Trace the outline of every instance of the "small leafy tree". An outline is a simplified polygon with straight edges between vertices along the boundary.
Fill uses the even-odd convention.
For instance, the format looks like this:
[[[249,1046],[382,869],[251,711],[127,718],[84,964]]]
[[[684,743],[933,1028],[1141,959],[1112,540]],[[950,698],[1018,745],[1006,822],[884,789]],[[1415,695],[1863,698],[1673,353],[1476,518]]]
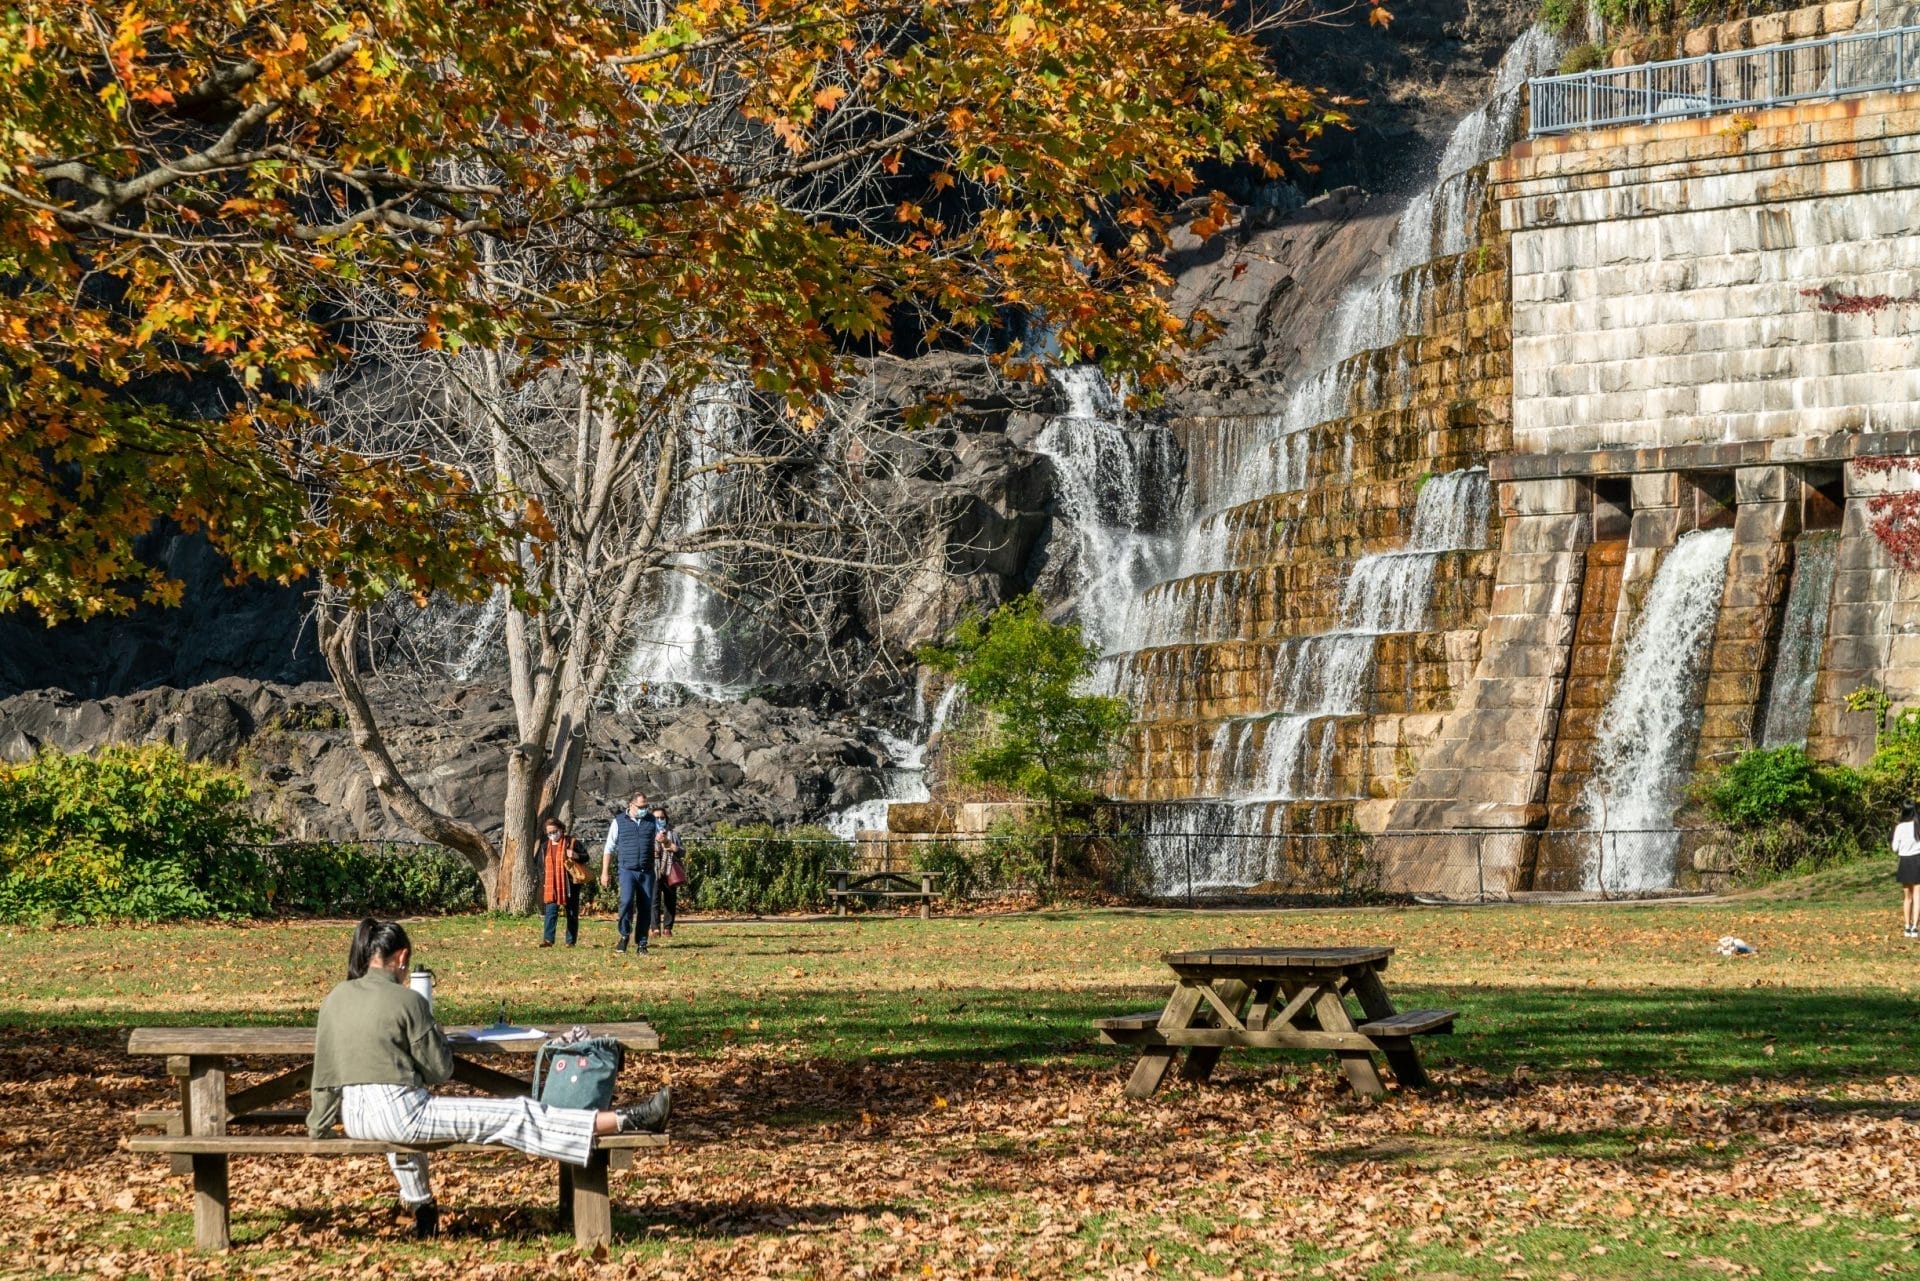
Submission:
[[[1064,807],[1096,798],[1096,785],[1109,768],[1132,714],[1124,699],[1080,692],[1097,663],[1098,651],[1085,641],[1078,625],[1051,623],[1043,616],[1039,599],[1031,593],[1006,603],[989,616],[971,615],[960,622],[949,645],[922,649],[919,660],[957,680],[970,703],[987,717],[986,735],[959,761],[961,776],[969,781],[1005,787],[1043,804],[1050,841],[1049,877],[1059,874]]]

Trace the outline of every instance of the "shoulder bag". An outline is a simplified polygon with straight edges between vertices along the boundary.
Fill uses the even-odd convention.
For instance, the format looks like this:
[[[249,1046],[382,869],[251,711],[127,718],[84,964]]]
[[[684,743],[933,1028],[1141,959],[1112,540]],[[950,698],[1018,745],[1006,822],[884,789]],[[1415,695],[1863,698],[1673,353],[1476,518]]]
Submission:
[[[547,1106],[575,1109],[604,1110],[611,1104],[618,1075],[624,1062],[624,1047],[614,1038],[586,1036],[548,1039],[537,1055],[534,1076],[535,1098]]]

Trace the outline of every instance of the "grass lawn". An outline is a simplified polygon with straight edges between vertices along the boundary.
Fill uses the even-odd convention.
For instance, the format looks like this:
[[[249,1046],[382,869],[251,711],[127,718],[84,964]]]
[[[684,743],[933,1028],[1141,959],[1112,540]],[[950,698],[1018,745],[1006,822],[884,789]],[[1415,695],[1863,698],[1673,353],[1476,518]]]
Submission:
[[[668,1047],[629,1069],[635,1088],[663,1075],[677,1086],[674,1146],[615,1180],[617,1246],[606,1259],[575,1254],[554,1230],[550,1167],[511,1156],[449,1157],[435,1171],[451,1234],[432,1246],[406,1241],[379,1161],[235,1162],[235,1250],[223,1260],[192,1257],[186,1183],[115,1149],[133,1109],[167,1099],[161,1065],[121,1054],[124,1030],[135,1025],[306,1021],[342,964],[347,928],[340,923],[1,932],[0,1104],[0,1272],[364,1275],[363,1258],[397,1275],[816,1276],[1668,1277],[1920,1275],[1917,946],[1900,940],[1891,881],[1870,865],[1717,903],[1220,913],[1089,911],[1015,916],[684,925],[673,943],[647,959],[614,956],[606,920],[589,922],[581,949],[537,950],[531,924],[479,917],[410,922],[422,962],[435,968],[443,1021],[537,1023],[647,1016]],[[1089,1020],[1158,1003],[1168,948],[1256,943],[1394,945],[1388,983],[1401,1003],[1461,1008],[1458,1034],[1424,1042],[1439,1090],[1368,1105],[1349,1096],[1330,1058],[1285,1054],[1227,1056],[1212,1085],[1131,1103],[1118,1092],[1130,1056],[1094,1043]],[[1723,959],[1710,950],[1720,934],[1743,936],[1758,955]]]

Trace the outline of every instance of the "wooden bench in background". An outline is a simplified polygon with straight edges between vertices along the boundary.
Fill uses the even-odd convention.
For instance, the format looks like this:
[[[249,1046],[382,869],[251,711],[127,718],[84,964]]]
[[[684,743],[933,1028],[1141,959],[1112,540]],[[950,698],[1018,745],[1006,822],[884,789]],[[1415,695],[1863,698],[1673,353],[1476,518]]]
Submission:
[[[937,885],[944,873],[921,871],[843,869],[828,869],[832,884],[828,893],[836,915],[846,915],[849,900],[856,898],[916,899],[920,902],[920,918],[929,919],[932,905],[941,893]]]

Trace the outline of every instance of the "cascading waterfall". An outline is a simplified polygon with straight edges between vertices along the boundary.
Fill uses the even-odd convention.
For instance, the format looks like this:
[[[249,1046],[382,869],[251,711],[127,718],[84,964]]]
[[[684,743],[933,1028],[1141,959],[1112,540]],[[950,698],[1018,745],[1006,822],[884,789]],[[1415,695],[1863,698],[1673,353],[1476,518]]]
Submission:
[[[1806,744],[1816,680],[1827,628],[1839,535],[1837,529],[1803,533],[1797,541],[1785,615],[1769,683],[1769,693],[1761,745],[1767,748]]]
[[[620,706],[671,703],[688,693],[704,697],[725,697],[733,688],[717,676],[724,659],[723,645],[715,624],[716,602],[713,591],[701,580],[702,556],[684,553],[669,559],[661,606],[642,622],[615,695]],[[693,425],[686,442],[692,466],[684,488],[681,535],[696,535],[716,519],[720,498],[717,473],[706,469],[738,435],[740,410],[735,387],[719,383],[701,390],[691,407]]]
[[[926,755],[934,738],[943,730],[960,693],[959,684],[948,684],[928,715],[924,672],[915,688],[915,738],[904,739],[882,730],[877,733],[890,760],[885,773],[885,790],[882,796],[853,805],[828,817],[826,828],[844,840],[853,840],[863,831],[887,832],[889,805],[927,801],[932,796],[926,779]]]
[[[1406,548],[1359,557],[1344,584],[1341,603],[1342,629],[1287,642],[1272,678],[1281,713],[1266,719],[1257,784],[1252,794],[1233,798],[1256,803],[1328,797],[1336,717],[1363,713],[1373,672],[1374,644],[1380,635],[1422,630],[1429,607],[1435,566],[1442,554],[1484,546],[1490,503],[1490,487],[1486,470],[1474,468],[1430,477],[1417,497],[1412,535]],[[1309,733],[1317,726],[1315,769],[1308,769]]]
[[[1144,457],[1118,421],[1118,405],[1090,369],[1063,374],[1072,410],[1049,423],[1036,447],[1053,456],[1060,473],[1062,504],[1081,536],[1080,621],[1104,653],[1098,686],[1174,719],[1142,722],[1135,785],[1151,796],[1155,750],[1186,742],[1200,759],[1181,775],[1188,799],[1151,807],[1149,832],[1269,836],[1282,800],[1341,799],[1336,769],[1341,721],[1369,711],[1379,637],[1424,629],[1442,556],[1486,545],[1491,487],[1483,468],[1430,477],[1416,500],[1413,526],[1398,549],[1357,557],[1325,608],[1331,617],[1319,634],[1275,635],[1275,593],[1296,590],[1289,576],[1300,504],[1269,504],[1274,496],[1299,493],[1336,468],[1350,482],[1359,466],[1353,425],[1320,442],[1328,423],[1395,405],[1414,385],[1406,351],[1367,357],[1422,329],[1435,259],[1471,250],[1484,197],[1484,166],[1516,137],[1522,83],[1558,63],[1559,41],[1537,28],[1523,35],[1501,60],[1487,104],[1460,123],[1436,162],[1434,184],[1407,203],[1375,271],[1350,285],[1324,324],[1321,346],[1270,413],[1217,419],[1185,433],[1185,475],[1173,537],[1162,537],[1146,496],[1172,497],[1172,484],[1140,470],[1163,460]],[[1266,879],[1271,842],[1219,840],[1203,851],[1185,841],[1156,868],[1162,886],[1246,884]],[[1225,698],[1264,709],[1257,714],[1217,718],[1206,706]],[[1231,647],[1216,668],[1200,651],[1211,645]],[[1324,559],[1325,547],[1300,550]]]
[[[1272,876],[1280,833],[1269,830],[1275,801],[1332,799],[1334,761],[1340,719],[1364,713],[1373,676],[1374,646],[1383,634],[1419,631],[1426,625],[1435,565],[1444,556],[1485,546],[1492,490],[1486,470],[1476,467],[1434,476],[1420,489],[1407,546],[1358,558],[1343,588],[1341,629],[1280,642],[1267,702],[1280,710],[1269,714],[1225,719],[1213,729],[1200,786],[1210,798],[1151,808],[1146,843],[1160,889],[1214,890],[1257,883]],[[1216,834],[1225,839],[1197,842],[1184,838],[1195,831]]]
[[[1642,605],[1614,689],[1603,710],[1594,745],[1594,768],[1581,799],[1597,837],[1586,866],[1586,888],[1620,892],[1660,889],[1673,884],[1678,836],[1671,828],[1678,799],[1678,781],[1685,776],[1699,730],[1696,688],[1713,636],[1732,543],[1731,529],[1688,532],[1666,555]]]
[[[507,592],[502,588],[496,588],[474,618],[467,638],[452,665],[453,680],[463,683],[473,680],[485,666],[491,654],[506,612]]]
[[[1513,140],[1526,79],[1554,70],[1562,54],[1562,40],[1538,25],[1523,33],[1501,58],[1486,102],[1459,122],[1439,160],[1435,182],[1413,197],[1399,217],[1382,275],[1343,296],[1332,323],[1336,348],[1347,354],[1387,346],[1417,327],[1429,282],[1415,269],[1437,258],[1465,253],[1473,245],[1476,213],[1482,206],[1485,189],[1485,163],[1501,154]]]
[[[1389,253],[1376,274],[1352,284],[1342,296],[1318,365],[1292,384],[1280,412],[1247,420],[1242,429],[1222,431],[1206,444],[1205,455],[1189,459],[1188,520],[1165,579],[1128,600],[1116,632],[1126,643],[1107,645],[1109,652],[1221,638],[1206,625],[1219,592],[1197,577],[1229,568],[1233,510],[1260,498],[1301,489],[1307,484],[1312,429],[1345,414],[1353,394],[1350,358],[1406,337],[1420,322],[1419,267],[1436,258],[1467,250],[1484,182],[1484,165],[1503,151],[1516,133],[1524,81],[1557,65],[1562,41],[1539,26],[1525,31],[1501,59],[1488,101],[1457,125],[1438,163],[1435,183],[1411,199],[1397,219]],[[1403,361],[1394,385],[1406,385]]]
[[[1530,27],[1501,58],[1488,100],[1455,126],[1436,169],[1436,181],[1409,200],[1396,220],[1389,251],[1376,274],[1353,283],[1339,300],[1317,367],[1291,384],[1280,412],[1249,419],[1237,430],[1218,432],[1188,464],[1190,515],[1164,580],[1124,602],[1110,651],[1226,638],[1209,625],[1214,600],[1202,576],[1232,567],[1233,510],[1259,498],[1306,489],[1312,428],[1342,418],[1355,396],[1352,356],[1394,344],[1418,327],[1428,282],[1419,270],[1430,260],[1469,251],[1484,187],[1484,164],[1502,153],[1515,135],[1526,77],[1544,74],[1560,60],[1561,40],[1541,27]],[[1352,475],[1352,439],[1342,441],[1342,475]],[[1399,358],[1393,384],[1405,386],[1404,356]]]
[[[1104,650],[1122,643],[1129,616],[1128,606],[1143,586],[1165,575],[1173,543],[1155,528],[1178,494],[1180,469],[1177,447],[1165,429],[1130,426],[1125,419],[1124,395],[1108,383],[1098,366],[1076,366],[1057,371],[1055,378],[1070,400],[1067,412],[1050,420],[1034,442],[1034,450],[1054,460],[1062,508],[1078,533],[1078,619],[1088,640]]]
[[[1482,468],[1433,476],[1417,501],[1414,532],[1406,548],[1359,558],[1343,589],[1341,609],[1349,624],[1343,631],[1377,633],[1418,630],[1429,599],[1436,553],[1483,547],[1491,494]],[[1106,651],[1115,658],[1147,648],[1233,639],[1243,631],[1238,580],[1227,568],[1194,573],[1154,584],[1121,607],[1106,606],[1123,643]],[[1116,665],[1109,664],[1110,680],[1125,680]]]

